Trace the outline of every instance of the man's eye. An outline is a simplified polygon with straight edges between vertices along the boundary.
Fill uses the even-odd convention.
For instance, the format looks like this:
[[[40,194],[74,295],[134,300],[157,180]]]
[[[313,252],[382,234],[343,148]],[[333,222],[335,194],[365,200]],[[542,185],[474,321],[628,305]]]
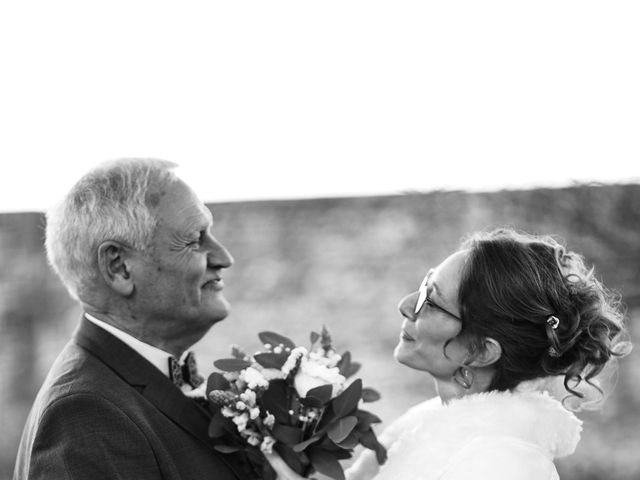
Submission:
[[[204,240],[206,233],[207,232],[203,231],[201,233],[200,231],[198,238],[193,240],[187,244],[188,246],[193,247],[197,247],[201,246],[204,241]]]
[[[429,307],[434,308],[439,308],[431,299],[427,297],[425,301],[425,302]]]

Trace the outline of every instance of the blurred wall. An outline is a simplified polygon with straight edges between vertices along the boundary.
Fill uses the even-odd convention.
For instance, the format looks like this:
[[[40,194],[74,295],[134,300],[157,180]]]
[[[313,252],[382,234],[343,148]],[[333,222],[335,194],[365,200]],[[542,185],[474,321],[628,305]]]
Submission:
[[[629,308],[630,330],[636,345],[639,339],[640,291],[640,185],[620,185],[487,193],[441,192],[383,197],[213,204],[216,236],[229,248],[237,263],[225,273],[226,295],[234,307],[230,317],[216,326],[196,347],[203,370],[211,369],[212,360],[226,355],[230,344],[237,343],[251,350],[259,347],[256,332],[269,329],[288,335],[299,343],[307,342],[309,331],[328,325],[340,350],[350,350],[355,360],[364,363],[360,375],[366,384],[380,390],[383,399],[369,407],[385,420],[391,420],[411,405],[434,394],[429,377],[396,364],[392,358],[401,322],[396,307],[399,299],[416,288],[427,270],[452,252],[467,233],[507,225],[533,233],[551,233],[565,240],[569,248],[583,253],[607,286],[621,292]],[[44,219],[40,213],[0,215],[0,365],[5,373],[5,387],[0,390],[0,420],[5,432],[0,438],[0,478],[10,478],[22,427],[33,398],[49,366],[76,326],[80,312],[46,265],[42,244]],[[640,446],[640,351],[621,361],[618,385],[601,412],[581,414],[586,426],[576,454],[558,462],[561,479],[640,479],[640,463],[636,459]]]

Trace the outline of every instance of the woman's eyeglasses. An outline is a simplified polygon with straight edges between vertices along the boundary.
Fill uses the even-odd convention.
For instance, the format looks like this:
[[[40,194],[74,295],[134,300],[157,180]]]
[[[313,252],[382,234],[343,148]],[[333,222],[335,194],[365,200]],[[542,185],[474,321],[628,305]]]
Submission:
[[[442,307],[433,301],[428,295],[428,282],[433,273],[433,269],[427,273],[418,290],[419,294],[415,307],[414,313],[417,314],[423,307],[425,303],[430,307],[435,308],[452,317],[460,321],[462,321],[460,317],[452,313],[446,309]]]

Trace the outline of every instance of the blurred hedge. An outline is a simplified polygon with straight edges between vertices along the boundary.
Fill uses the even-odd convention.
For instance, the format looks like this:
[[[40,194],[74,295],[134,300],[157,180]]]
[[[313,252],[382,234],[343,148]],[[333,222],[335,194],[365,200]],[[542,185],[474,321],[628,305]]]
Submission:
[[[428,376],[397,365],[390,356],[397,341],[400,319],[396,306],[400,298],[415,288],[427,269],[447,256],[469,232],[507,225],[533,233],[553,234],[566,241],[568,247],[584,254],[606,285],[619,291],[629,307],[630,331],[637,344],[640,333],[635,325],[640,309],[640,185],[578,185],[572,188],[484,193],[446,192],[414,193],[398,196],[210,204],[215,220],[214,234],[227,246],[235,258],[235,265],[225,273],[226,293],[234,308],[230,317],[218,325],[195,347],[205,370],[234,343],[257,349],[256,331],[269,329],[285,333],[302,343],[310,330],[327,324],[340,347],[351,350],[354,357],[365,365],[360,373],[366,383],[380,390],[384,398],[371,407],[386,420],[391,420],[409,406],[434,393]],[[0,477],[10,478],[21,429],[34,396],[48,368],[76,324],[80,313],[46,265],[42,246],[44,218],[40,213],[0,214],[0,366],[7,374],[0,398],[1,423],[5,429],[0,441]],[[582,414],[586,426],[576,454],[559,462],[561,479],[594,479],[627,480],[640,478],[640,464],[636,459],[640,446],[640,354],[635,353],[621,362],[618,385],[601,412]]]

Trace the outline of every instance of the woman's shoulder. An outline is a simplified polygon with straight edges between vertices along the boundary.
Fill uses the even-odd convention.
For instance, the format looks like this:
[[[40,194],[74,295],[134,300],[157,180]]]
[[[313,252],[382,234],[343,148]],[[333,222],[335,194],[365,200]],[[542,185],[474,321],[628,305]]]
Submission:
[[[561,403],[546,392],[534,391],[524,392],[491,392],[474,395],[451,402],[448,409],[447,416],[454,425],[463,425],[464,430],[469,431],[482,432],[485,436],[509,437],[533,444],[540,448],[553,458],[561,457],[573,453],[580,438],[582,423],[574,414],[566,409]]]
[[[442,408],[442,403],[439,397],[434,397],[411,407],[399,417],[386,427],[381,436],[381,440],[383,444],[387,445],[402,433],[422,422],[425,417],[432,415],[432,412]]]
[[[558,475],[552,459],[544,449],[530,442],[509,436],[497,436],[478,436],[466,444],[450,458],[440,477],[441,480],[454,480],[470,478],[490,478],[494,480],[550,480],[557,479]]]

